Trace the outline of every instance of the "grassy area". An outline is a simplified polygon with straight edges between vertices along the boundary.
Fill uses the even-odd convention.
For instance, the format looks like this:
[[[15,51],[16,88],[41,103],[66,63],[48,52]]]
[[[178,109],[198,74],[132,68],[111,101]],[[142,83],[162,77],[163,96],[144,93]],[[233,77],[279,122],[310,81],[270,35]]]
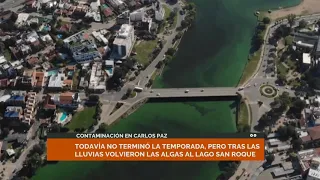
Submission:
[[[287,68],[278,60],[276,60],[277,71],[280,72],[279,74],[286,76],[287,72]]]
[[[294,69],[294,71],[297,67],[296,62],[294,60],[288,59],[288,61],[287,59],[285,63],[289,66],[289,67]]]
[[[73,77],[72,88],[72,90],[77,90],[78,88],[79,80],[78,75],[79,77],[80,70],[76,70]]]
[[[141,41],[139,44],[135,45],[134,49],[137,54],[136,57],[137,61],[141,64],[145,65],[149,63],[150,57],[150,56],[153,51],[157,46],[157,40],[153,40],[149,41]]]
[[[6,49],[5,50],[3,54],[5,58],[7,61],[11,61],[12,60],[12,56],[11,55],[10,50]]]
[[[171,9],[166,5],[164,4],[162,5],[165,11],[164,19],[166,20],[170,15]]]
[[[137,92],[136,91],[132,91],[131,95],[130,93],[130,98],[134,98],[137,94]]]
[[[86,108],[82,111],[76,113],[73,117],[71,121],[66,127],[69,128],[70,131],[74,131],[77,127],[78,128],[82,129],[80,128],[88,129],[96,120],[94,118],[96,107],[90,107]]]
[[[246,106],[245,102],[241,102],[239,111],[238,120],[238,124],[247,124],[251,123],[249,121],[249,114],[247,104]]]
[[[294,79],[294,80],[289,83],[290,86],[296,87],[300,87],[301,85],[300,81],[298,81]]]
[[[172,30],[176,28],[177,20],[178,15],[176,14],[174,18],[173,24],[168,28],[171,30]]]
[[[261,52],[262,51],[261,48],[253,54],[248,61],[246,65],[240,80],[239,83],[239,85],[241,85],[247,81],[253,74],[255,71],[258,64],[260,60]]]
[[[159,75],[160,71],[160,69],[156,69],[153,73],[150,79],[155,80],[158,75]]]

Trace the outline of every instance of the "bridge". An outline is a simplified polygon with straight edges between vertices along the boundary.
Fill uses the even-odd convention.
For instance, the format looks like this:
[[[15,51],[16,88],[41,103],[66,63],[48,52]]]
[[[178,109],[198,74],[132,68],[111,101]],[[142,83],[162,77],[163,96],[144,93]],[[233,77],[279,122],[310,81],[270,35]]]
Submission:
[[[139,94],[140,97],[143,96],[147,98],[175,98],[182,97],[180,98],[187,97],[230,97],[237,96],[239,95],[238,88],[230,87],[215,87],[211,88],[174,88],[154,89],[146,90],[140,93]]]

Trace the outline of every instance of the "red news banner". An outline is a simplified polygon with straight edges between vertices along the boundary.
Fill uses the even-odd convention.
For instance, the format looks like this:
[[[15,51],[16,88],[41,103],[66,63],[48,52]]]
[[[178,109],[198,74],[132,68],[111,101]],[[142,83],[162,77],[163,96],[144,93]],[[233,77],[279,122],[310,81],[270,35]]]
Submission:
[[[97,139],[87,138],[83,139],[73,138],[48,138],[47,143],[47,160],[50,161],[218,161],[225,160],[223,161],[264,160],[264,138],[182,138],[154,139]]]

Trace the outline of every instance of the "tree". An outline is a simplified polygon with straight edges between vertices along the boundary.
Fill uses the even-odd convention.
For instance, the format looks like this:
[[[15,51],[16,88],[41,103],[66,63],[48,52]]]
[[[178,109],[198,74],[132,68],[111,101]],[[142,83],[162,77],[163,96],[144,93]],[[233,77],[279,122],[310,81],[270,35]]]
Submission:
[[[102,123],[101,125],[100,123],[98,130],[97,129],[98,133],[105,133],[107,131],[108,127],[108,125],[104,123]]]
[[[264,17],[262,21],[263,21],[264,24],[269,24],[271,21],[272,20],[268,17]]]
[[[126,94],[127,97],[129,97],[133,91],[133,89],[129,88],[128,87]]]
[[[299,28],[306,28],[308,24],[309,23],[305,20],[303,18],[300,22],[299,20]]]
[[[293,37],[289,35],[290,36],[286,36],[285,39],[285,45],[290,46],[293,44]]]
[[[277,77],[279,81],[283,84],[286,84],[286,76],[283,74],[279,74]]]
[[[275,158],[274,154],[270,154],[266,156],[266,161],[271,164],[275,159]]]
[[[288,134],[287,126],[280,126],[277,131],[278,134],[282,137],[287,139],[289,137]]]
[[[295,14],[289,14],[287,17],[288,22],[290,26],[291,29],[293,25],[294,25],[296,16]]]
[[[302,149],[302,143],[303,143],[301,139],[301,138],[297,139],[296,139],[292,141],[292,146],[294,150],[299,151]]]
[[[305,101],[304,101],[300,99],[296,99],[293,103],[293,106],[292,106],[297,113],[301,113],[301,111],[305,108],[306,104]]]
[[[62,47],[64,43],[63,42],[60,38],[56,43],[57,48],[58,47]]]
[[[263,43],[264,42],[264,38],[262,34],[260,33],[259,33],[255,35],[254,40],[254,44],[256,47],[260,47]]]
[[[173,48],[169,48],[166,53],[168,55],[173,56],[175,54],[176,50]]]
[[[55,123],[54,122],[51,126],[51,132],[55,133],[60,132],[61,128],[59,124]]]
[[[173,20],[176,15],[176,12],[172,11],[171,11],[168,18],[169,20]]]
[[[156,66],[157,69],[160,69],[163,65],[163,61],[159,61]]]
[[[286,107],[286,108],[290,105],[291,101],[291,97],[290,97],[288,92],[283,92],[278,98],[282,106]]]

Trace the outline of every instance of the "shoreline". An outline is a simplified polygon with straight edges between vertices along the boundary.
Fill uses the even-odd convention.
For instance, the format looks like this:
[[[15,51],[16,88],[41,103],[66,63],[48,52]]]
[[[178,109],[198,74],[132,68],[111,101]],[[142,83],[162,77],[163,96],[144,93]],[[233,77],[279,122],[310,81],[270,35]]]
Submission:
[[[294,14],[298,16],[320,13],[320,1],[318,0],[302,0],[301,3],[297,4],[296,6],[292,6],[279,9],[273,11],[267,15],[267,16],[273,20],[283,19],[285,17],[290,14]]]
[[[303,0],[298,4],[294,6],[289,6],[285,8],[275,10],[270,13],[266,11],[261,11],[260,13],[260,17],[265,16],[270,18],[272,22],[268,25],[265,32],[264,39],[264,41],[266,37],[271,23],[280,19],[282,19],[286,18],[286,16],[290,14],[294,14],[298,16],[308,15],[320,13],[320,0]],[[259,57],[260,55],[258,62],[251,62],[248,60],[245,66],[241,76],[237,85],[238,86],[245,86],[256,73],[259,67],[264,50],[264,43],[259,50],[255,52]],[[249,66],[256,66],[254,71],[247,69],[251,67]],[[249,77],[245,77],[246,72],[247,73]],[[256,58],[255,55],[252,59]],[[250,54],[249,52],[248,56],[249,58]],[[258,19],[257,17],[257,21],[259,21]]]

